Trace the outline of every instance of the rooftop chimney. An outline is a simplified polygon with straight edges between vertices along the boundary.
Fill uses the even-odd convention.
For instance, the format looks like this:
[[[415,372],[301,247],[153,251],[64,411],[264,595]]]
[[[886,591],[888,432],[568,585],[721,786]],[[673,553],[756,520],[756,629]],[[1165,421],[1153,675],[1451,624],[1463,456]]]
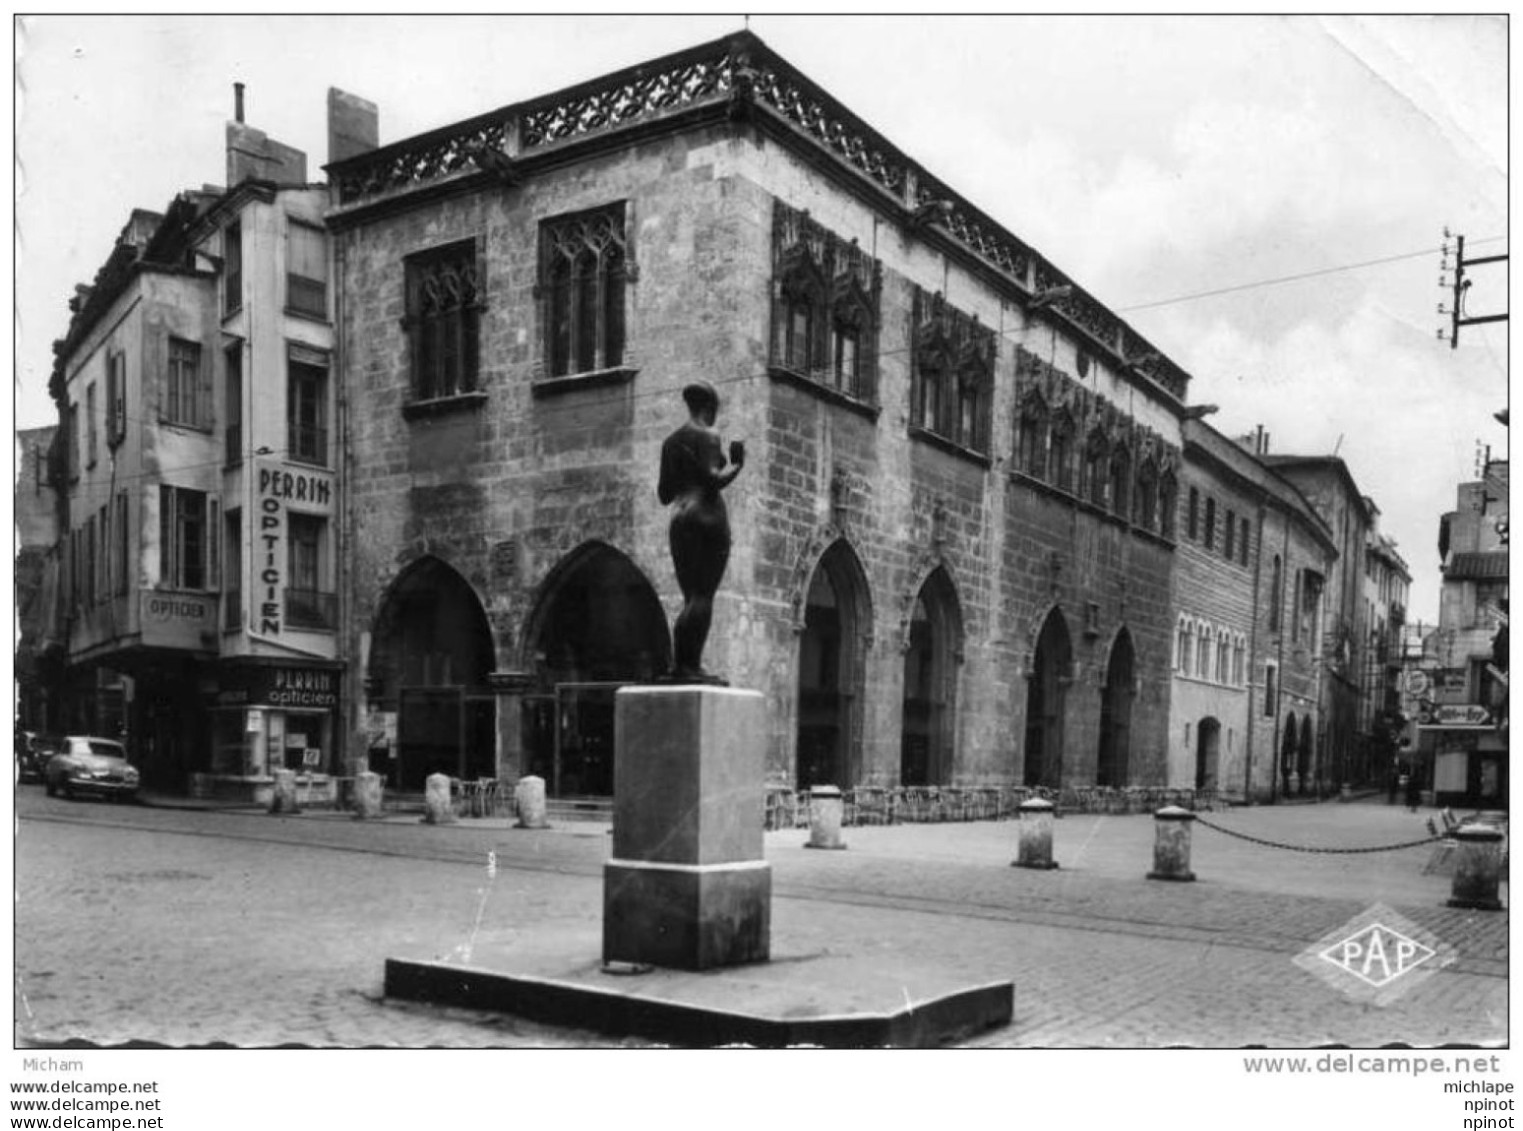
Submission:
[[[245,120],[244,111],[244,96],[245,84],[242,82],[234,82],[235,102],[235,121],[242,124]]]

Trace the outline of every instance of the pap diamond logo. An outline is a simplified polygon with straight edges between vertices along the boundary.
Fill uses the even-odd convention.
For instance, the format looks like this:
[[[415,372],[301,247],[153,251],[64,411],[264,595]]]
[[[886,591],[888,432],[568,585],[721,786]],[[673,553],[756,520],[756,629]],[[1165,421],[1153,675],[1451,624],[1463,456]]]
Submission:
[[[1345,938],[1320,952],[1320,957],[1374,987],[1383,987],[1436,956],[1435,950],[1382,923],[1375,923],[1359,932]]]
[[[1303,950],[1294,961],[1298,966],[1319,977],[1349,997],[1382,1007],[1402,996],[1458,957],[1453,948],[1384,905],[1377,904]]]

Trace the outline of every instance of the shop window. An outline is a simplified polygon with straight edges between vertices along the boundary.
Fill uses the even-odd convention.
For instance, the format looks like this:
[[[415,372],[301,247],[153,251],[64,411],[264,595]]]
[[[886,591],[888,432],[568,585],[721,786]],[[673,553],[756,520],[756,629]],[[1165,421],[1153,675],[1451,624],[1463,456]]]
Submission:
[[[475,241],[466,240],[409,257],[406,262],[407,327],[411,354],[412,391],[418,401],[456,396],[475,391],[478,384],[480,289]]]
[[[621,204],[544,221],[540,229],[539,285],[544,315],[544,349],[547,375],[555,377],[615,368],[623,364],[625,343],[625,287],[628,275],[629,257],[625,232],[625,207]]]

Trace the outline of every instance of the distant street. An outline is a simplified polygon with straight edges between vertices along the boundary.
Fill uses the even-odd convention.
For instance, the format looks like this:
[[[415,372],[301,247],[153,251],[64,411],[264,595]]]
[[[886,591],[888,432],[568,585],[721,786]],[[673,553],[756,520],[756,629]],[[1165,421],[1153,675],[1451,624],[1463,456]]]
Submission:
[[[1197,827],[1194,885],[1148,883],[1152,822],[1148,817],[1070,817],[1058,822],[1054,852],[1064,868],[1048,874],[1013,868],[1014,822],[846,829],[846,853],[806,853],[801,829],[768,833],[766,853],[774,868],[774,959],[827,951],[849,937],[916,956],[978,981],[1007,977],[1016,984],[1015,1022],[972,1040],[977,1045],[1211,1046],[1484,1042],[1506,1041],[1506,914],[1445,909],[1449,878],[1424,872],[1432,846],[1358,856],[1285,854]],[[591,823],[530,832],[487,820],[433,828],[408,817],[362,824],[334,814],[275,817],[253,811],[209,812],[53,800],[29,785],[18,792],[16,967],[18,1041],[50,1043],[78,1038],[103,1043],[452,1047],[640,1044],[485,1015],[386,1002],[380,996],[383,961],[391,955],[466,962],[479,941],[558,923],[598,923],[607,826]],[[1351,1001],[1292,963],[1297,952],[1379,900],[1456,949],[1459,960],[1382,1009]],[[1423,837],[1422,820],[1397,807],[1328,805],[1212,814],[1218,824],[1326,844],[1335,833],[1352,843],[1389,844]]]

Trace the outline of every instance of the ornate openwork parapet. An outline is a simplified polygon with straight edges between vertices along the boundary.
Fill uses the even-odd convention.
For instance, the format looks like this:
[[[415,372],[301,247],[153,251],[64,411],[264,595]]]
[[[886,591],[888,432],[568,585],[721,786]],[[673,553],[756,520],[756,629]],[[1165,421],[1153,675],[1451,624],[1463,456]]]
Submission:
[[[1061,286],[1067,293],[1047,306],[1120,362],[1159,353],[1114,314],[1028,246],[920,166],[749,32],[742,32],[389,145],[328,166],[342,217],[365,205],[477,176],[511,184],[556,160],[563,149],[576,144],[620,144],[633,132],[642,136],[703,122],[750,122],[787,144],[829,155],[848,186],[916,231],[934,230],[936,238],[992,270],[1018,301]],[[1145,371],[1130,370],[1183,403],[1189,375],[1162,358]]]

